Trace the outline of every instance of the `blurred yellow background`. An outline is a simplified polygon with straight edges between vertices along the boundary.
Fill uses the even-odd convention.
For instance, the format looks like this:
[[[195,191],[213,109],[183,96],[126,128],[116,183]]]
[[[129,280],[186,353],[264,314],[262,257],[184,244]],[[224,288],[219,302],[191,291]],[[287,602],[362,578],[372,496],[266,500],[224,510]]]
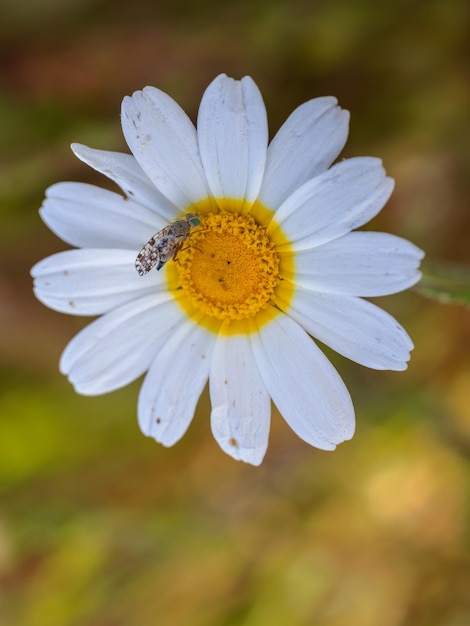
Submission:
[[[218,73],[253,77],[264,94],[272,135],[296,106],[317,95],[335,95],[352,116],[350,139],[342,156],[379,155],[397,186],[391,201],[369,227],[409,238],[433,258],[470,264],[470,3],[466,0],[396,0],[382,3],[369,0],[235,0],[228,2],[181,0],[0,0],[0,351],[0,626],[465,626],[470,624],[469,481],[470,419],[469,310],[435,303],[412,291],[378,301],[405,325],[416,345],[407,373],[373,372],[329,353],[351,392],[358,416],[356,437],[332,453],[315,450],[297,439],[274,410],[269,450],[261,468],[248,467],[223,455],[210,434],[207,391],[185,439],[168,450],[141,435],[135,413],[140,381],[107,397],[81,398],[58,372],[58,360],[65,343],[88,321],[51,312],[33,298],[28,269],[40,259],[67,247],[43,226],[37,212],[47,186],[63,179],[110,184],[74,158],[68,146],[73,140],[103,149],[126,150],[120,129],[119,111],[122,97],[150,83],[170,93],[194,119],[203,90]]]

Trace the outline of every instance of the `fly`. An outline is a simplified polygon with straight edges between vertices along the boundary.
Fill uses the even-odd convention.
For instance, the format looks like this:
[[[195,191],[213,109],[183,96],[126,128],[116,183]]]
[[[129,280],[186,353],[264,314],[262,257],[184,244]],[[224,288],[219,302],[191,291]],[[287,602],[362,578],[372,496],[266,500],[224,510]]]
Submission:
[[[175,260],[178,252],[189,235],[191,227],[198,227],[201,223],[199,216],[193,213],[187,213],[184,219],[173,222],[154,235],[142,248],[136,258],[135,265],[136,269],[140,276],[143,276],[155,267],[158,271],[163,267],[166,262],[172,258]]]

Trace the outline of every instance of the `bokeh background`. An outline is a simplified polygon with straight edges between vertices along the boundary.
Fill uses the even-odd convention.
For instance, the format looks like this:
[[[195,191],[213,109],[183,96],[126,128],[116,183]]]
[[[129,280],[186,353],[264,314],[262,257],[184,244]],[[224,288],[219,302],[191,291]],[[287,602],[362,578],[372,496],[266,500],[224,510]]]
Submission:
[[[352,393],[357,413],[357,435],[332,453],[318,451],[299,441],[274,411],[269,451],[261,468],[248,467],[223,455],[210,434],[207,392],[185,439],[169,450],[142,436],[136,424],[136,402],[140,382],[101,398],[80,398],[56,368],[64,344],[87,322],[45,309],[32,295],[29,268],[40,259],[66,247],[42,223],[37,214],[46,186],[61,180],[77,180],[109,186],[109,182],[76,160],[68,147],[73,140],[103,149],[127,150],[120,132],[119,108],[122,97],[149,83],[169,92],[194,119],[203,89],[221,71],[238,78],[249,73],[261,88],[268,110],[272,135],[296,105],[318,95],[335,95],[352,114],[350,140],[342,156],[380,155],[398,185],[391,201],[369,227],[408,237],[426,251],[429,259],[470,264],[470,3],[466,0],[380,1],[364,0],[165,0],[0,0],[0,500],[0,626],[462,626],[470,624],[469,479],[470,422],[469,309],[428,300],[415,290],[379,301],[406,326],[416,345],[409,369],[405,373],[374,372],[330,355]]]

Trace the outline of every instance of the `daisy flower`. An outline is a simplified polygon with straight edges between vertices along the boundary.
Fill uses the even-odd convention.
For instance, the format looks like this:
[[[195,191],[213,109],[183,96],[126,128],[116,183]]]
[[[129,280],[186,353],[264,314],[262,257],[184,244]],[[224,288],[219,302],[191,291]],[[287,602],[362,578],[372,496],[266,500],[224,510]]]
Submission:
[[[250,76],[238,81],[221,74],[207,87],[198,110],[197,129],[175,101],[159,89],[147,86],[122,102],[122,129],[132,155],[71,145],[77,157],[118,184],[123,194],[77,182],[62,182],[49,187],[40,214],[48,228],[75,249],[52,255],[32,267],[35,296],[51,309],[74,315],[99,316],[70,341],[61,357],[60,368],[81,395],[98,395],[118,389],[145,374],[138,401],[138,421],[144,434],[169,447],[179,440],[188,428],[205,385],[209,381],[212,431],[221,448],[232,457],[258,466],[267,450],[272,400],[297,436],[325,451],[352,437],[355,426],[354,408],[346,386],[315,340],[360,364],[375,369],[405,370],[413,342],[394,318],[362,297],[382,296],[408,288],[419,280],[420,249],[403,239],[386,233],[353,231],[378,214],[390,196],[394,184],[376,157],[350,158],[333,164],[347,140],[349,117],[333,97],[318,97],[296,108],[269,144],[266,110],[260,92]]]

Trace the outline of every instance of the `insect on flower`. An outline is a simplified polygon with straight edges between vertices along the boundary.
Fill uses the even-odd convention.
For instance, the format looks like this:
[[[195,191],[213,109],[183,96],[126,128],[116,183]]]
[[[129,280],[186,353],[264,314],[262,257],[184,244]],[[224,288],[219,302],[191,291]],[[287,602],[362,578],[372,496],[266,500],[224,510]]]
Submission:
[[[178,104],[161,90],[149,86],[124,98],[121,118],[124,134],[132,155],[72,145],[77,157],[118,184],[121,193],[78,183],[60,183],[48,189],[40,214],[51,230],[77,249],[57,253],[37,263],[32,270],[36,298],[51,308],[71,315],[98,316],[66,345],[59,366],[79,394],[95,396],[119,389],[145,374],[138,401],[138,422],[144,434],[167,446],[173,446],[187,432],[203,389],[209,382],[211,405],[210,428],[222,450],[235,459],[259,466],[267,450],[271,419],[271,399],[294,432],[308,444],[329,451],[353,436],[355,427],[354,407],[348,389],[316,341],[362,365],[377,370],[405,370],[413,344],[405,329],[388,313],[367,299],[394,293],[412,286],[420,279],[419,264],[424,253],[408,241],[392,234],[358,229],[376,216],[385,205],[395,186],[377,157],[350,157],[337,161],[348,135],[349,116],[332,96],[314,98],[296,108],[270,142],[266,110],[259,88],[249,76],[237,81],[221,74],[208,86],[200,103],[197,130]],[[137,234],[153,222],[155,235],[142,248],[135,263],[139,278],[127,275],[138,248],[148,239]],[[166,277],[152,271],[179,255]]]
[[[175,260],[178,252],[189,235],[191,227],[196,227],[200,226],[200,219],[198,215],[193,213],[186,213],[185,219],[176,221],[167,226],[153,236],[142,248],[136,258],[135,266],[140,276],[143,276],[155,267],[159,271],[166,262],[172,258]]]

